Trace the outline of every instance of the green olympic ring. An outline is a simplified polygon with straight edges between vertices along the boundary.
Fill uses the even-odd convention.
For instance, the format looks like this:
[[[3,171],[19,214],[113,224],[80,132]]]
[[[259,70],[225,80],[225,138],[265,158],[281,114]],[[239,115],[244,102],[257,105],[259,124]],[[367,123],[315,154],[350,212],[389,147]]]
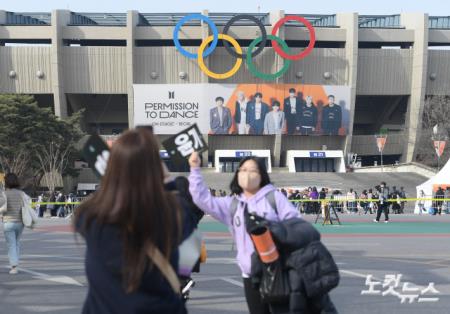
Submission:
[[[249,71],[256,77],[260,78],[264,80],[274,80],[284,74],[288,69],[291,63],[291,60],[285,59],[283,66],[278,72],[271,74],[263,73],[258,70],[252,61],[252,53],[251,53],[258,43],[259,43],[263,40],[262,36],[253,40],[250,44],[248,48],[248,52],[250,52],[246,54],[246,60]],[[280,38],[276,36],[272,35],[267,35],[268,39],[274,40],[280,44],[285,52],[289,52],[289,48],[286,42]]]

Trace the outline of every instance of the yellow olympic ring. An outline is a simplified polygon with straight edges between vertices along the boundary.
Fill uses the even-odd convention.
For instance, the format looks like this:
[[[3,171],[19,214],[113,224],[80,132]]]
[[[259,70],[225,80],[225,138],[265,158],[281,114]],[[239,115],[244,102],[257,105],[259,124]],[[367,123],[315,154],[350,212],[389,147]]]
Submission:
[[[198,63],[200,68],[204,73],[210,77],[217,79],[225,79],[230,77],[234,75],[239,69],[241,65],[243,60],[241,58],[237,58],[236,62],[232,69],[227,72],[223,73],[216,73],[209,70],[206,66],[204,62],[203,56],[203,52],[207,45],[213,40],[214,36],[210,34],[210,36],[203,40],[199,48],[197,56]],[[236,40],[228,35],[222,34],[218,34],[218,38],[230,42],[235,49],[238,54],[242,54],[242,49]]]

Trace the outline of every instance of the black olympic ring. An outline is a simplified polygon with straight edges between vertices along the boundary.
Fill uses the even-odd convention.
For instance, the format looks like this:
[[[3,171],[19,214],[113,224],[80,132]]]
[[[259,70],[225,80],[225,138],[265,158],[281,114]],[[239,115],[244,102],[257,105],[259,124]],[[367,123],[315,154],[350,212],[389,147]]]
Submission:
[[[245,14],[241,14],[233,17],[226,23],[223,30],[223,34],[227,35],[229,29],[233,23],[239,20],[251,20],[259,27],[261,31],[261,35],[262,39],[260,44],[258,47],[251,55],[252,58],[262,52],[266,45],[267,38],[267,34],[266,30],[264,26],[260,20],[254,16]],[[245,53],[240,54],[234,51],[231,47],[228,41],[223,40],[224,47],[225,47],[228,53],[237,58],[245,59],[247,54],[243,54]]]

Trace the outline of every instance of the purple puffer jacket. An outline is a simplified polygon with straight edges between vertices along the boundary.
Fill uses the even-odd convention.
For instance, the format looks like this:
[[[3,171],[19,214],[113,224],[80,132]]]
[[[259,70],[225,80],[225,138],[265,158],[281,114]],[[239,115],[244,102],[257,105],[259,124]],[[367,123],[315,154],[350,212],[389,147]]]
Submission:
[[[232,196],[220,197],[213,197],[205,184],[201,175],[200,168],[191,168],[191,172],[189,177],[190,187],[189,189],[195,204],[205,212],[221,222],[227,225],[234,238],[237,250],[237,261],[244,277],[249,277],[251,270],[251,256],[254,251],[254,247],[250,237],[245,228],[243,212],[244,212],[244,204],[247,203],[249,212],[253,212],[271,221],[279,221],[291,218],[300,217],[299,213],[282,193],[276,190],[274,186],[270,184],[263,187],[255,195],[248,199],[242,194],[237,196],[239,203],[233,220],[231,216],[231,205],[233,198]],[[265,195],[269,192],[275,190],[275,199],[277,207],[278,215],[277,214],[266,199]]]

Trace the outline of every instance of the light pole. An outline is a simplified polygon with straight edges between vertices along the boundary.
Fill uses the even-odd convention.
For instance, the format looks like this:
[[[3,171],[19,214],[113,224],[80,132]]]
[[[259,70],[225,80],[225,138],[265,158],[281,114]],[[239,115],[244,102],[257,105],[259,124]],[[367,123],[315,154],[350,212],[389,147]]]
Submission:
[[[387,139],[387,134],[383,133],[385,134],[379,134],[375,135],[376,141],[377,146],[380,153],[381,169],[382,173],[383,171],[383,152]]]

